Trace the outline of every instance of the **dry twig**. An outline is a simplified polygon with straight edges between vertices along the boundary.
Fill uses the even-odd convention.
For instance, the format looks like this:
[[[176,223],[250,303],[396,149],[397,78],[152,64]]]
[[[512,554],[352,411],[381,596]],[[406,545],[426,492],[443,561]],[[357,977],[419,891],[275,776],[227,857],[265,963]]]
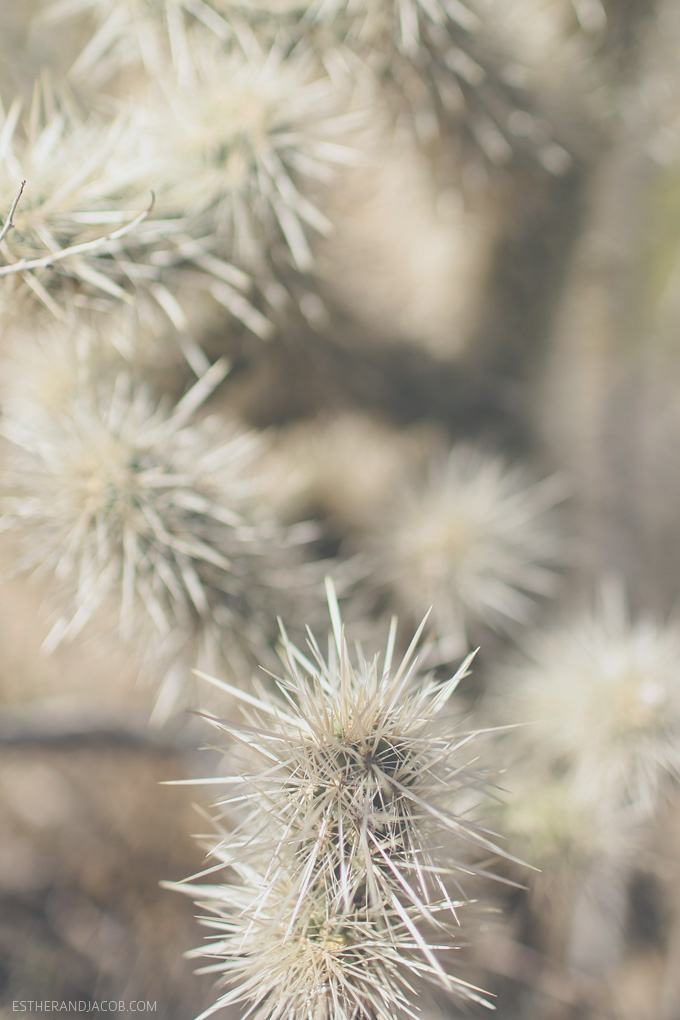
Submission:
[[[147,208],[130,222],[113,232],[98,238],[62,249],[47,256],[35,259],[28,259],[24,258],[14,263],[0,267],[0,277],[8,276],[16,273],[29,272],[36,269],[51,267],[54,263],[75,255],[90,253],[108,244],[121,238],[132,231],[149,216],[155,203],[155,195],[151,191],[151,202]],[[12,218],[24,189],[24,181],[10,211],[9,217],[0,235],[0,242],[12,225]]]
[[[21,183],[20,188],[12,204],[9,215],[0,233],[0,243],[2,242],[13,225],[13,217],[24,190],[26,183],[25,178]]]

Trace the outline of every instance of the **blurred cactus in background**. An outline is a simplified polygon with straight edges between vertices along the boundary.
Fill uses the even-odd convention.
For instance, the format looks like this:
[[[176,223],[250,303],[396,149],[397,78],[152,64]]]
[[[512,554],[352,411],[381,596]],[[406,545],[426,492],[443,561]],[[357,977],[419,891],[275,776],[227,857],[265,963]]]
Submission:
[[[525,620],[531,604],[527,593],[548,594],[556,581],[549,567],[559,559],[559,541],[545,515],[559,497],[559,486],[551,479],[529,486],[518,471],[508,470],[499,458],[487,456],[480,450],[460,445],[452,449],[445,458],[435,457],[400,491],[395,485],[390,500],[372,520],[378,531],[374,539],[375,577],[383,579],[395,594],[395,601],[413,617],[434,606],[434,628],[452,656],[457,640],[460,651],[466,647],[466,630],[482,621],[497,625]]]
[[[676,0],[316,0],[25,0],[0,10],[0,946],[0,1015],[20,1001],[153,999],[167,1020],[214,1014],[268,1020],[434,1020],[495,1004],[502,1020],[672,1020],[677,1009],[680,935],[678,860],[680,709],[678,593],[678,302],[680,103],[676,71],[680,16]],[[188,898],[156,891],[160,881],[197,899],[209,940],[201,949]],[[197,790],[206,831],[192,846],[187,810]],[[182,951],[218,980],[218,989],[182,968]]]
[[[650,620],[630,621],[621,589],[604,590],[602,606],[597,614],[585,616],[545,634],[534,634],[529,651],[530,662],[522,669],[504,672],[496,695],[514,706],[514,716],[531,724],[521,738],[531,750],[532,760],[545,770],[569,777],[572,783],[582,789],[583,796],[595,795],[600,806],[607,802],[642,819],[653,813],[661,792],[678,774],[678,701],[677,668],[680,634],[675,626],[664,627]]]

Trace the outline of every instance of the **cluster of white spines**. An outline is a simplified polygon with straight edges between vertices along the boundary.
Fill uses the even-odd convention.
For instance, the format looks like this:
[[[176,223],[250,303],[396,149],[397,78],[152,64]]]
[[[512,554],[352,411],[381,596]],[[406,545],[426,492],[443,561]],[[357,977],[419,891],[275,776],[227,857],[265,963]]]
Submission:
[[[561,496],[559,481],[551,478],[532,484],[521,469],[507,467],[503,459],[467,445],[457,445],[445,456],[433,457],[419,474],[396,487],[380,521],[380,530],[371,543],[376,575],[389,585],[401,611],[417,618],[434,605],[434,623],[440,635],[463,649],[468,628],[481,622],[499,628],[527,619],[533,596],[549,594],[555,584],[554,566],[560,556],[560,544],[548,513]]]
[[[650,816],[669,777],[677,777],[680,767],[680,690],[678,666],[680,659],[680,630],[675,625],[663,625],[650,618],[631,620],[621,588],[615,586],[605,587],[596,612],[586,612],[546,632],[536,633],[528,644],[528,664],[506,672],[495,689],[506,713],[510,709],[516,718],[533,724],[519,738],[536,763],[549,771],[566,774],[584,798],[593,797],[641,818]]]
[[[145,118],[144,132],[152,148],[151,165],[156,162],[159,180],[166,182],[158,207],[175,216],[187,216],[196,236],[215,235],[204,253],[224,258],[247,269],[262,272],[268,254],[276,265],[276,248],[280,238],[288,250],[288,258],[299,269],[310,270],[313,263],[308,232],[326,232],[331,224],[308,196],[310,191],[328,179],[334,163],[353,162],[350,148],[338,142],[346,128],[338,115],[338,99],[328,80],[318,74],[309,60],[287,56],[275,47],[264,49],[253,40],[247,52],[237,48],[226,54],[211,45],[203,46],[190,79],[179,92],[168,86],[163,91],[169,98],[167,105],[154,96]]]
[[[241,883],[195,890],[202,898],[201,906],[213,914],[204,921],[222,935],[191,955],[195,957],[214,957],[218,962],[200,969],[200,973],[220,973],[231,987],[202,1017],[239,1002],[249,1002],[249,1015],[260,1020],[283,1020],[292,1016],[304,1020],[394,1020],[398,1017],[417,1017],[418,984],[432,981],[434,971],[411,932],[418,919],[413,909],[385,910],[387,924],[379,925],[362,910],[339,914],[330,911],[323,896],[311,897],[290,925],[291,891],[281,888],[262,905],[260,901],[263,875],[235,867]],[[441,944],[431,943],[431,950],[441,955],[451,948],[450,941],[439,933]],[[473,987],[456,981],[457,990],[472,1000],[480,998]]]
[[[329,117],[334,102],[325,83],[273,51],[256,62],[233,53],[229,58],[204,60],[202,78],[165,102],[156,97],[145,115],[137,108],[109,124],[101,117],[84,120],[65,105],[48,114],[23,118],[32,126],[29,136],[17,140],[18,104],[6,116],[0,139],[0,194],[5,222],[23,181],[24,186],[2,245],[0,275],[12,275],[62,318],[67,299],[84,300],[75,287],[62,296],[56,290],[53,265],[58,283],[74,280],[88,291],[126,299],[130,290],[149,290],[164,308],[177,302],[178,288],[208,292],[258,335],[265,335],[268,325],[249,299],[253,274],[265,292],[281,268],[311,269],[310,232],[328,230],[329,222],[299,187],[300,179],[313,188],[326,179],[333,163],[351,160],[349,150],[334,139],[343,126]]]
[[[134,382],[125,370],[99,380],[85,362],[79,363],[75,393],[54,407],[27,402],[8,403],[2,429],[12,446],[3,476],[4,530],[10,530],[19,566],[53,576],[62,613],[48,640],[49,646],[74,635],[109,601],[117,602],[120,625],[126,637],[138,637],[147,620],[159,634],[168,636],[176,626],[190,629],[215,618],[238,629],[257,595],[262,559],[277,560],[284,538],[261,513],[253,480],[253,462],[260,445],[255,435],[213,418],[196,419],[197,409],[224,376],[227,364],[218,361],[173,408],[164,407],[144,385]]]
[[[237,884],[190,888],[219,918],[206,921],[223,933],[208,949],[230,989],[214,1008],[236,1001],[251,1001],[252,1014],[263,1020],[282,1017],[341,1018],[412,1016],[413,980],[421,976],[467,998],[478,998],[478,990],[451,975],[441,953],[453,947],[461,897],[457,875],[475,870],[470,847],[484,856],[500,852],[485,832],[456,810],[457,798],[479,792],[484,780],[467,766],[464,748],[474,734],[455,732],[455,721],[443,711],[470,663],[470,655],[451,679],[440,682],[419,674],[414,656],[422,625],[398,667],[392,663],[397,627],[391,627],[383,664],[350,654],[332,585],[327,589],[334,634],[325,657],[310,633],[308,653],[303,653],[284,636],[285,670],[272,694],[259,684],[251,695],[218,680],[212,681],[242,702],[244,719],[240,722],[214,721],[240,748],[240,774],[223,782],[236,789],[219,802],[222,814],[238,824],[214,846],[215,869],[231,866],[240,876]]]
[[[460,151],[491,164],[506,164],[516,151],[522,151],[552,173],[563,173],[570,164],[570,156],[552,137],[548,126],[532,108],[531,99],[514,83],[521,77],[517,65],[503,55],[494,30],[503,19],[485,17],[487,10],[477,2],[426,0],[318,0],[310,5],[291,0],[221,0],[219,7],[227,20],[237,11],[262,33],[289,39],[289,48],[312,52],[333,78],[346,73],[361,80],[376,107],[387,105],[412,118],[417,135],[430,140],[455,137]]]
[[[366,62],[374,96],[391,77],[415,105],[453,117],[450,92],[456,92],[463,107],[475,103],[476,90],[507,91],[475,59],[480,19],[463,3],[442,5],[424,0],[402,2],[328,3],[271,10],[259,21],[252,6],[202,0],[112,3],[108,0],[62,0],[44,7],[41,26],[77,15],[86,38],[88,23],[92,34],[71,71],[72,80],[117,88],[99,72],[107,66],[114,81],[136,50],[149,79],[129,100],[116,96],[113,108],[133,107],[111,124],[102,116],[81,118],[76,105],[43,86],[46,127],[35,135],[40,118],[31,114],[25,137],[12,153],[17,118],[12,110],[0,138],[0,203],[8,212],[22,180],[28,181],[14,218],[12,248],[5,237],[3,273],[17,273],[53,311],[59,307],[53,280],[38,273],[57,264],[61,281],[69,277],[91,289],[124,298],[132,288],[149,288],[165,309],[177,304],[178,283],[207,292],[256,335],[265,336],[285,299],[291,272],[309,274],[314,268],[314,235],[331,227],[319,200],[334,164],[353,162],[348,144],[356,120],[337,115],[353,111],[357,64]],[[468,133],[479,140],[509,135],[495,110],[513,102],[505,96],[481,104]],[[43,257],[43,264],[19,269],[23,257]],[[102,97],[100,110],[112,109],[111,97]],[[156,208],[151,212],[149,192],[156,193]],[[134,111],[147,107],[142,123]]]
[[[132,97],[103,97],[85,114],[66,84],[44,80],[36,88],[31,110],[22,110],[18,100],[2,118],[0,130],[0,277],[10,276],[62,318],[66,305],[91,303],[103,293],[127,301],[141,292],[150,292],[176,323],[183,292],[208,294],[257,335],[264,336],[270,329],[266,315],[286,301],[278,276],[312,270],[312,235],[331,228],[317,201],[335,165],[355,160],[346,140],[356,120],[345,115],[349,88],[334,84],[310,57],[288,53],[274,40],[259,40],[248,32],[226,44],[203,26],[187,40],[184,36],[185,8],[211,7],[199,4],[135,4],[128,20],[112,4],[102,27],[101,45],[115,31],[135,35],[135,17],[144,19],[153,35],[159,20],[173,12],[187,48],[182,72],[165,58]],[[54,5],[51,17],[102,11],[99,4]],[[7,309],[16,308],[15,288],[5,289]],[[63,296],[57,291],[70,281],[74,283]]]
[[[131,120],[123,115],[111,120],[92,113],[84,116],[65,91],[60,94],[46,80],[36,87],[31,105],[25,110],[17,100],[6,113],[0,108],[0,202],[2,206],[3,238],[0,248],[0,277],[14,278],[3,282],[3,307],[8,314],[16,304],[15,289],[7,290],[9,283],[22,282],[58,316],[63,317],[65,303],[58,292],[69,280],[115,297],[125,296],[124,284],[137,262],[145,262],[147,248],[160,240],[164,225],[143,221],[151,203],[151,191],[139,157],[137,140]],[[75,286],[68,297],[78,293]]]
[[[626,883],[635,868],[645,868],[644,847],[677,788],[680,765],[679,743],[680,727],[680,629],[676,623],[630,613],[622,584],[610,580],[603,582],[593,608],[575,609],[566,617],[525,637],[522,651],[494,670],[481,713],[491,723],[511,724],[500,744],[507,775],[504,784],[512,795],[500,806],[500,825],[514,853],[542,870],[531,876],[531,886],[541,902],[561,903],[564,925],[576,925],[573,915],[575,891],[604,874],[603,882]]]

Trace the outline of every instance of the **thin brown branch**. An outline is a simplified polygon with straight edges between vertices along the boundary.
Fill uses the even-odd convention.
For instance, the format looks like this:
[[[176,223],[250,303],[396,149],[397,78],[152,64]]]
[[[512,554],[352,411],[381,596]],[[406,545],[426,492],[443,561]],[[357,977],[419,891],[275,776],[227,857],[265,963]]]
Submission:
[[[18,193],[13,202],[7,219],[0,233],[0,244],[4,239],[13,225],[13,217],[24,190],[26,183],[25,178],[21,183]]]

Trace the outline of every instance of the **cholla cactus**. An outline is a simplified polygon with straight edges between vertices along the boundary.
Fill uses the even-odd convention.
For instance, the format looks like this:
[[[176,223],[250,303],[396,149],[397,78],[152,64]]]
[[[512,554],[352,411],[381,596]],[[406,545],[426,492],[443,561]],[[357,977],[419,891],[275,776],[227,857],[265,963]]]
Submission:
[[[123,269],[117,259],[133,246],[138,255],[163,232],[163,225],[145,220],[150,198],[145,165],[138,155],[133,126],[126,117],[108,123],[96,117],[82,117],[67,98],[45,83],[35,89],[32,107],[22,119],[20,103],[15,103],[6,114],[0,108],[0,204],[4,225],[2,232],[0,277],[9,276],[31,290],[36,297],[59,314],[58,283],[71,282],[119,297],[125,296],[124,286],[132,263],[127,258]],[[7,290],[3,290],[3,305],[10,306]],[[47,267],[50,277],[43,276]]]
[[[251,1003],[247,1015],[257,1020],[282,1020],[291,1016],[303,1020],[394,1020],[398,1017],[417,1016],[410,1007],[418,984],[436,979],[469,999],[489,1005],[472,985],[451,977],[424,959],[413,930],[418,922],[418,911],[404,907],[386,910],[386,924],[378,924],[366,910],[358,909],[336,914],[321,893],[315,889],[291,925],[290,920],[293,897],[290,887],[273,889],[267,877],[234,861],[231,865],[241,881],[221,886],[176,887],[203,897],[200,906],[212,913],[203,922],[220,933],[217,939],[189,955],[214,958],[220,962],[202,969],[203,974],[217,971],[223,975],[221,984],[231,986],[198,1020],[202,1020],[223,1007],[239,1003]],[[436,916],[437,907],[429,906]],[[436,949],[452,948],[447,944]]]
[[[350,655],[333,586],[326,583],[333,631],[326,657],[309,634],[309,658],[283,635],[285,671],[271,696],[259,683],[251,694],[218,680],[211,681],[244,704],[244,722],[214,721],[243,751],[241,774],[223,782],[236,785],[236,792],[219,803],[228,817],[237,805],[247,805],[233,832],[225,834],[212,851],[220,867],[233,866],[242,880],[235,886],[207,887],[206,892],[220,920],[208,922],[225,934],[207,950],[220,961],[212,968],[238,984],[214,1007],[248,998],[256,1017],[362,1018],[413,1015],[406,1004],[412,976],[419,974],[465,996],[477,998],[477,991],[447,972],[438,951],[450,946],[457,924],[460,891],[455,873],[475,871],[470,848],[485,856],[502,852],[468,817],[455,811],[457,798],[479,793],[484,781],[467,766],[464,748],[474,734],[458,731],[444,710],[473,656],[469,656],[451,679],[439,681],[418,674],[415,653],[425,620],[397,668],[393,664],[397,622],[391,626],[383,664]],[[452,881],[457,888],[456,903],[449,894]]]
[[[353,152],[336,141],[347,126],[343,117],[337,117],[338,97],[327,78],[318,75],[310,61],[293,58],[274,48],[265,53],[254,41],[255,52],[233,51],[227,55],[206,44],[195,48],[193,56],[194,80],[181,90],[164,89],[171,103],[153,101],[149,107],[144,128],[158,166],[158,177],[167,184],[159,198],[159,209],[190,218],[193,236],[212,235],[216,248],[208,252],[248,268],[261,267],[269,261],[292,261],[297,269],[309,270],[313,264],[308,237],[309,229],[326,233],[331,224],[310,200],[309,191],[329,179],[333,164],[354,162]],[[198,264],[210,269],[208,257]],[[282,237],[285,252],[277,252]]]
[[[165,193],[170,175],[177,170],[171,158],[145,143],[137,110],[109,122],[97,116],[82,117],[69,98],[45,83],[35,89],[32,107],[23,119],[17,102],[5,116],[0,133],[0,200],[4,222],[0,235],[0,305],[6,317],[20,318],[28,297],[45,305],[56,317],[66,321],[74,308],[108,295],[132,304],[131,291],[150,295],[175,325],[186,320],[181,303],[190,304],[193,293],[210,293],[253,332],[263,337],[270,328],[264,316],[253,308],[247,296],[253,286],[247,274],[224,259],[212,259],[215,243],[199,235],[213,233],[213,226],[184,216],[183,197],[179,207],[163,208],[172,218],[151,217],[155,186]]]
[[[393,492],[373,544],[376,575],[390,587],[400,608],[417,618],[433,605],[435,627],[450,649],[457,654],[471,624],[482,622],[499,628],[527,618],[532,595],[550,593],[556,580],[550,567],[559,556],[560,546],[547,512],[559,498],[560,488],[554,478],[529,485],[520,469],[508,469],[501,458],[487,455],[473,447],[457,446],[444,458],[432,459],[425,476],[412,479],[400,492]]]
[[[60,584],[64,612],[48,638],[48,647],[76,634],[110,598],[117,600],[120,624],[125,637],[137,636],[147,619],[162,635],[218,618],[227,639],[245,639],[257,626],[258,579],[268,549],[275,562],[286,539],[255,511],[252,463],[258,447],[257,437],[217,420],[191,421],[196,409],[226,373],[226,364],[218,361],[170,412],[159,404],[145,387],[133,383],[127,373],[119,374],[113,382],[95,380],[82,363],[77,393],[69,409],[32,406],[29,413],[19,414],[16,405],[10,405],[14,417],[3,420],[3,431],[14,447],[3,477],[4,529],[11,529],[14,549],[23,553],[18,566],[53,576]]]
[[[535,635],[528,648],[530,662],[500,676],[495,692],[505,717],[511,703],[514,717],[532,723],[522,734],[524,756],[530,752],[538,767],[566,772],[583,797],[591,796],[644,818],[654,809],[660,789],[669,776],[677,776],[680,765],[680,686],[678,682],[678,662],[680,658],[680,629],[674,625],[664,626],[650,619],[630,620],[621,589],[606,589],[595,613],[586,613],[546,633]]]
[[[493,18],[487,20],[479,3],[426,0],[321,0],[307,5],[295,0],[221,0],[220,7],[246,15],[263,34],[274,24],[278,35],[289,36],[291,49],[297,46],[311,50],[335,78],[348,71],[352,76],[363,75],[379,96],[397,96],[398,106],[410,109],[418,134],[431,141],[433,135],[447,136],[453,129],[466,148],[481,152],[486,162],[505,164],[516,151],[529,153],[551,172],[563,173],[571,161],[565,149],[555,142],[547,125],[532,109],[528,95],[513,82],[521,77],[516,65],[506,59],[494,41]]]

